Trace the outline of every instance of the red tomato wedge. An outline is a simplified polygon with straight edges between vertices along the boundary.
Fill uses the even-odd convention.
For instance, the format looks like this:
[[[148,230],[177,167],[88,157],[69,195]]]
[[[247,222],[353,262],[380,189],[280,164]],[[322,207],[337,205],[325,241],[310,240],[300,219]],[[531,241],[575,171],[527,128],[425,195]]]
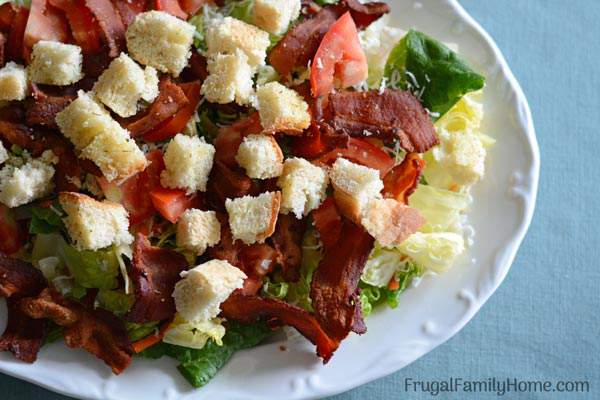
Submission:
[[[360,44],[357,28],[349,12],[345,12],[332,26],[323,39],[319,47],[312,63],[310,75],[311,89],[313,97],[318,97],[328,95],[334,87],[343,88],[357,84],[365,80],[368,75],[368,68],[366,56]]]
[[[161,187],[157,187],[150,192],[150,198],[157,211],[166,219],[172,223],[175,224],[179,218],[187,209],[192,208],[196,201],[196,196],[194,195],[188,196],[184,190],[176,189],[169,189]]]
[[[48,0],[32,0],[31,3],[29,16],[26,27],[23,40],[24,50],[24,58],[28,59],[29,54],[34,44],[41,40],[48,40],[62,42],[68,42],[69,34],[66,18],[61,11],[51,5]]]
[[[316,160],[317,163],[331,165],[337,158],[341,157],[353,162],[375,169],[379,170],[382,179],[394,166],[394,161],[384,150],[364,140],[354,138],[350,138],[347,147],[335,149],[325,154]]]
[[[199,81],[193,81],[195,82],[185,83],[179,85],[183,91],[188,100],[187,105],[182,108],[173,116],[142,137],[144,140],[149,142],[162,141],[170,138],[183,131],[185,127],[196,111],[201,98],[200,91],[201,85]]]
[[[23,41],[29,15],[29,10],[24,7],[18,7],[15,12],[13,21],[12,21],[7,43],[6,51],[8,59],[19,60],[23,58]]]
[[[102,48],[102,44],[99,25],[91,12],[86,6],[83,0],[49,0],[50,4],[64,12],[71,28],[71,31],[76,44],[82,48],[82,52],[86,54],[97,54]]]
[[[187,20],[187,13],[183,11],[177,0],[155,0],[155,9],[159,11],[163,11],[184,20]]]
[[[10,209],[4,205],[0,203],[0,239],[0,251],[9,255],[15,253],[20,250],[24,242],[23,232],[20,228],[18,223],[14,218]]]

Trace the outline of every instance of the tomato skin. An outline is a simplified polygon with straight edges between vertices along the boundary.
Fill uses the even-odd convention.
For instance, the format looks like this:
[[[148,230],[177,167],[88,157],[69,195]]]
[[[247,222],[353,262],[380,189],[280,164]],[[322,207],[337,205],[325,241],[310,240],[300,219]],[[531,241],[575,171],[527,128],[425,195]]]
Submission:
[[[378,170],[382,179],[394,166],[394,160],[382,149],[364,140],[353,138],[349,138],[348,147],[335,149],[325,154],[316,160],[317,163],[326,164],[328,165],[336,161],[336,159],[341,157],[353,162]]]
[[[332,26],[323,39],[312,62],[310,76],[312,97],[319,97],[328,95],[334,87],[343,88],[355,85],[365,80],[368,75],[368,68],[366,56],[361,47],[356,26],[349,12],[345,12]]]
[[[201,98],[200,91],[201,85],[199,81],[196,81],[188,83],[180,84],[180,86],[188,100],[188,103],[173,116],[162,123],[150,132],[143,136],[144,140],[149,142],[162,141],[170,138],[183,131],[189,121],[195,113]]]
[[[195,195],[188,196],[184,190],[178,189],[169,189],[161,187],[155,187],[150,193],[150,198],[156,210],[166,219],[171,223],[175,224],[181,215],[188,209],[193,207],[197,200]]]
[[[179,2],[181,9],[189,15],[194,15],[199,11],[202,6],[206,4],[210,4],[214,5],[214,2],[211,0],[179,0]]]
[[[163,11],[181,19],[186,20],[188,16],[186,12],[182,10],[182,9],[177,0],[155,0],[155,9],[159,11]]]
[[[64,12],[71,28],[71,31],[76,44],[82,48],[82,52],[86,54],[96,54],[102,49],[102,45],[99,26],[92,13],[85,5],[84,0],[49,0],[50,4]]]
[[[11,209],[0,203],[0,239],[0,252],[10,255],[18,252],[25,243],[26,235],[21,228],[19,224],[12,215]]]

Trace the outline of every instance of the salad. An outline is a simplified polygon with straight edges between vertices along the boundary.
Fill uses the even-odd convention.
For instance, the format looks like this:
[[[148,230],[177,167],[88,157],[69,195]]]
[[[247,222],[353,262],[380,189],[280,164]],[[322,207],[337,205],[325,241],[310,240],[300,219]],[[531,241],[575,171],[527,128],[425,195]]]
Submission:
[[[486,153],[495,140],[482,133],[484,77],[472,69],[454,47],[413,29],[406,31],[388,25],[389,4],[354,0],[33,0],[5,2],[0,7],[0,297],[6,298],[9,322],[0,340],[0,349],[32,364],[43,346],[56,341],[91,352],[119,375],[137,358],[172,357],[180,363],[178,369],[195,388],[207,384],[237,351],[259,345],[285,326],[294,328],[316,346],[316,353],[326,364],[349,333],[365,334],[369,315],[380,307],[397,308],[403,293],[427,274],[440,274],[449,269],[474,240],[465,213],[472,201],[469,189],[484,177]]]

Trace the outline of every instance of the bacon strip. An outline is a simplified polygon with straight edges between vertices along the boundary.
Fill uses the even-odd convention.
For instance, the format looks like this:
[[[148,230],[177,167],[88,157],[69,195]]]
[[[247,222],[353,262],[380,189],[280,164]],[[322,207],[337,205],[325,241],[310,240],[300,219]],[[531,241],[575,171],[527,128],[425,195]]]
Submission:
[[[7,325],[3,334],[0,338],[0,351],[9,351],[18,359],[28,363],[32,363],[36,361],[38,353],[43,343],[44,337],[44,321],[32,319],[20,310],[18,301],[11,299],[7,300],[8,318]]]
[[[186,20],[188,16],[186,12],[182,10],[177,0],[154,0],[155,10],[162,11],[168,13],[176,17],[181,19]]]
[[[7,58],[11,60],[19,60],[23,59],[23,41],[26,27],[29,15],[29,9],[24,7],[16,7],[10,30],[8,37],[7,50]]]
[[[384,15],[390,12],[390,8],[388,4],[381,2],[372,2],[364,4],[357,0],[343,0],[342,2],[346,7],[344,11],[349,10],[358,29],[364,29]]]
[[[342,232],[342,225],[343,221],[333,197],[328,197],[312,214],[314,225],[325,248],[328,249],[334,246],[338,241]]]
[[[351,330],[357,333],[364,333],[366,329],[362,320],[358,290],[358,283],[368,257],[373,247],[374,240],[363,228],[353,224],[348,220],[344,220],[340,237],[335,245],[326,249],[324,257],[314,273],[311,288],[311,297],[317,320],[330,337],[338,343],[345,339]]]
[[[29,263],[18,259],[11,258],[0,252],[0,297],[18,297],[16,298],[33,296],[37,295],[47,284],[42,272]]]
[[[124,325],[116,316],[103,309],[90,309],[77,302],[63,297],[57,292],[50,289],[45,289],[36,297],[32,297],[21,300],[20,307],[25,314],[35,319],[42,319],[47,318],[52,320],[57,324],[64,327],[63,336],[67,345],[72,348],[82,348],[104,361],[112,370],[114,374],[119,374],[127,368],[131,361],[133,350]]]
[[[33,101],[26,102],[26,124],[29,126],[40,126],[54,129],[58,129],[55,119],[56,115],[69,105],[75,97],[71,95],[59,96],[53,96],[47,95],[43,92],[34,84],[32,84]]]
[[[300,276],[300,270],[302,259],[302,244],[305,228],[305,221],[296,219],[292,214],[279,216],[275,232],[271,237],[271,241],[277,253],[277,262],[281,267],[283,276],[286,281],[297,282]]]
[[[7,42],[7,38],[5,34],[1,32],[0,33],[0,68],[4,66],[6,61],[5,58],[5,49]]]
[[[83,0],[49,0],[51,5],[63,11],[69,23],[74,40],[77,45],[81,47],[84,54],[95,54],[99,52],[102,46],[100,34],[100,28],[98,22],[94,17],[89,8],[87,8]]]
[[[85,4],[89,9],[98,21],[103,34],[109,49],[109,53],[110,57],[116,57],[120,54],[121,50],[125,48],[125,27],[116,9],[110,0],[85,0]]]
[[[408,153],[402,163],[393,168],[383,179],[384,185],[383,193],[384,197],[394,199],[407,205],[410,195],[416,190],[422,173],[425,167],[425,161],[418,156],[420,155],[413,153]]]
[[[159,87],[159,94],[153,103],[149,106],[147,111],[140,117],[136,117],[132,122],[126,123],[126,127],[130,132],[132,137],[137,137],[146,134],[171,117],[188,104],[188,100],[184,92],[181,87],[174,83],[168,78],[161,80]]]
[[[125,1],[121,0],[112,0],[114,5],[118,12],[125,27],[126,28],[132,23],[137,15],[143,12],[147,9],[148,0],[129,0]]]
[[[329,360],[337,348],[338,344],[329,337],[321,327],[313,315],[302,309],[279,300],[263,298],[256,296],[246,296],[235,291],[221,306],[222,314],[225,318],[245,323],[249,323],[264,319],[275,325],[289,325],[295,328],[310,341],[317,346],[317,355],[323,358],[325,364]]]
[[[11,2],[6,2],[0,6],[0,31],[4,32],[8,32],[10,30],[12,22],[15,16],[17,6]]]
[[[172,294],[176,283],[180,278],[180,274],[189,265],[184,256],[172,250],[152,246],[145,236],[138,234],[134,243],[131,276],[135,286],[135,303],[126,317],[128,321],[139,323],[164,320],[173,317],[176,311]]]
[[[47,0],[32,0],[28,19],[24,34],[24,58],[29,59],[29,53],[34,44],[41,40],[48,40],[62,42],[67,42],[69,37],[69,32],[65,16],[57,9],[51,6]]]
[[[369,136],[380,138],[387,141],[398,139],[402,148],[408,152],[424,153],[439,142],[433,125],[428,114],[417,98],[407,91],[386,89],[382,94],[376,91],[362,92],[337,92],[330,95],[326,118],[335,129],[356,137]]]

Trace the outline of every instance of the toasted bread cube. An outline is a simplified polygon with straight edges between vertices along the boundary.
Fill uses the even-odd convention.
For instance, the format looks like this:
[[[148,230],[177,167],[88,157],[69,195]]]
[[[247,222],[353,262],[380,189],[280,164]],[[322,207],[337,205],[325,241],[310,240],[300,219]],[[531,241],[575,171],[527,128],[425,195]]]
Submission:
[[[83,58],[80,46],[66,44],[58,42],[42,40],[38,42],[33,46],[30,63],[28,67],[29,76],[32,82],[49,85],[66,86],[77,82],[83,78],[82,67]]]
[[[56,116],[56,121],[61,131],[74,145],[82,153],[82,157],[90,159],[100,168],[107,180],[121,182],[132,175],[145,169],[147,161],[143,153],[130,137],[129,132],[121,127],[100,104],[95,101],[90,95],[80,90],[77,99]]]
[[[0,144],[0,165],[7,161],[9,157],[7,151],[1,141]]]
[[[26,69],[21,65],[9,61],[0,71],[0,101],[18,101],[23,100],[26,98],[29,91],[28,86],[28,81]]]
[[[253,71],[259,66],[265,64],[266,53],[267,49],[270,45],[270,39],[268,33],[254,26],[237,19],[231,17],[227,17],[209,26],[207,30],[206,40],[208,49],[207,56],[214,56],[218,54],[233,54],[238,49],[244,52],[248,58],[248,63]]]
[[[52,179],[55,173],[55,169],[51,164],[56,161],[54,155],[51,151],[47,151],[40,158],[31,160],[23,165],[19,166],[8,164],[4,166],[0,172],[0,203],[12,208],[20,206],[29,203],[46,195],[51,192],[53,185]]]
[[[191,137],[181,134],[177,134],[168,145],[164,156],[164,160],[166,169],[161,173],[161,183],[164,187],[173,188],[186,189],[189,194],[199,191],[206,191],[207,184],[209,175],[213,165],[215,150],[214,146],[205,142],[198,137]]]
[[[476,134],[470,133],[456,134],[452,134],[446,139],[442,141],[444,150],[444,155],[442,162],[446,167],[455,182],[460,185],[468,185],[473,184],[482,179],[485,173],[485,165],[486,151],[480,139]]]
[[[245,169],[248,176],[255,179],[265,179],[274,178],[280,176],[283,170],[283,154],[276,140],[271,135],[250,135],[245,137],[239,147],[235,158],[239,165]]]
[[[309,111],[308,105],[296,91],[292,90],[277,82],[271,82],[258,88],[257,93],[258,108],[262,126],[267,132],[300,132],[310,126],[311,118]]]
[[[68,192],[64,192],[59,194],[59,202],[67,215],[64,219],[65,226],[76,248],[80,250],[98,250],[113,245],[123,245],[130,244],[134,239],[128,230],[129,225],[128,214],[122,205],[105,200],[101,202],[83,194]]]
[[[144,95],[146,101],[152,101],[151,96],[158,95],[158,79],[156,75],[156,71],[151,67],[146,67],[150,69],[147,81],[147,73],[124,52],[120,56],[112,61],[109,66],[102,74],[94,86],[93,91],[97,99],[112,110],[121,117],[127,117],[135,115],[138,111],[138,103]],[[155,87],[149,87],[149,84]]]
[[[342,214],[356,223],[360,224],[362,212],[370,200],[381,197],[381,191],[384,186],[379,174],[379,171],[354,163],[342,158],[338,158],[334,164],[330,172],[330,179],[334,189],[334,197],[339,208]]]
[[[234,290],[241,288],[247,276],[238,268],[223,260],[212,260],[181,273],[182,278],[175,286],[173,293],[177,312],[186,320],[192,322],[209,321],[220,313],[220,304],[226,300]]]
[[[184,21],[165,12],[157,11],[148,11],[138,15],[128,28],[126,34],[127,47],[132,57],[141,64],[150,66],[164,73],[169,73],[177,77],[186,66],[191,55],[191,48],[195,31],[195,27]]]
[[[203,211],[196,209],[189,209],[181,215],[177,222],[176,242],[178,247],[193,251],[198,255],[202,255],[206,251],[207,247],[216,245],[220,242],[221,232],[220,227],[220,223],[214,211]]]
[[[301,0],[254,0],[253,9],[253,24],[266,31],[273,34],[280,35],[286,32],[290,23],[299,17],[301,8]]]
[[[278,181],[278,185],[281,189],[282,193],[281,213],[285,214],[292,213],[299,219],[307,215],[313,210],[319,207],[325,197],[328,184],[328,178],[327,173],[324,169],[317,166],[302,158],[290,158],[285,161],[282,175]]]
[[[156,69],[150,66],[146,66],[144,70],[145,86],[141,94],[141,99],[149,103],[153,102],[157,98],[159,94],[159,78],[158,73]]]
[[[253,91],[252,71],[249,65],[247,56],[238,49],[232,54],[218,54],[208,59],[208,67],[209,75],[205,80],[201,88],[201,92],[207,100],[213,103],[226,104],[234,101],[240,105],[244,105],[250,102]]]
[[[265,239],[271,236],[274,232],[280,207],[281,195],[279,192],[267,192],[255,197],[249,196],[233,199],[227,199],[225,204],[229,218],[229,223],[234,240],[241,240],[246,244],[263,243]]]
[[[416,232],[425,224],[425,220],[418,210],[407,206],[393,199],[372,199],[364,210],[361,222],[364,228],[384,247],[398,245],[405,241],[408,237]]]

